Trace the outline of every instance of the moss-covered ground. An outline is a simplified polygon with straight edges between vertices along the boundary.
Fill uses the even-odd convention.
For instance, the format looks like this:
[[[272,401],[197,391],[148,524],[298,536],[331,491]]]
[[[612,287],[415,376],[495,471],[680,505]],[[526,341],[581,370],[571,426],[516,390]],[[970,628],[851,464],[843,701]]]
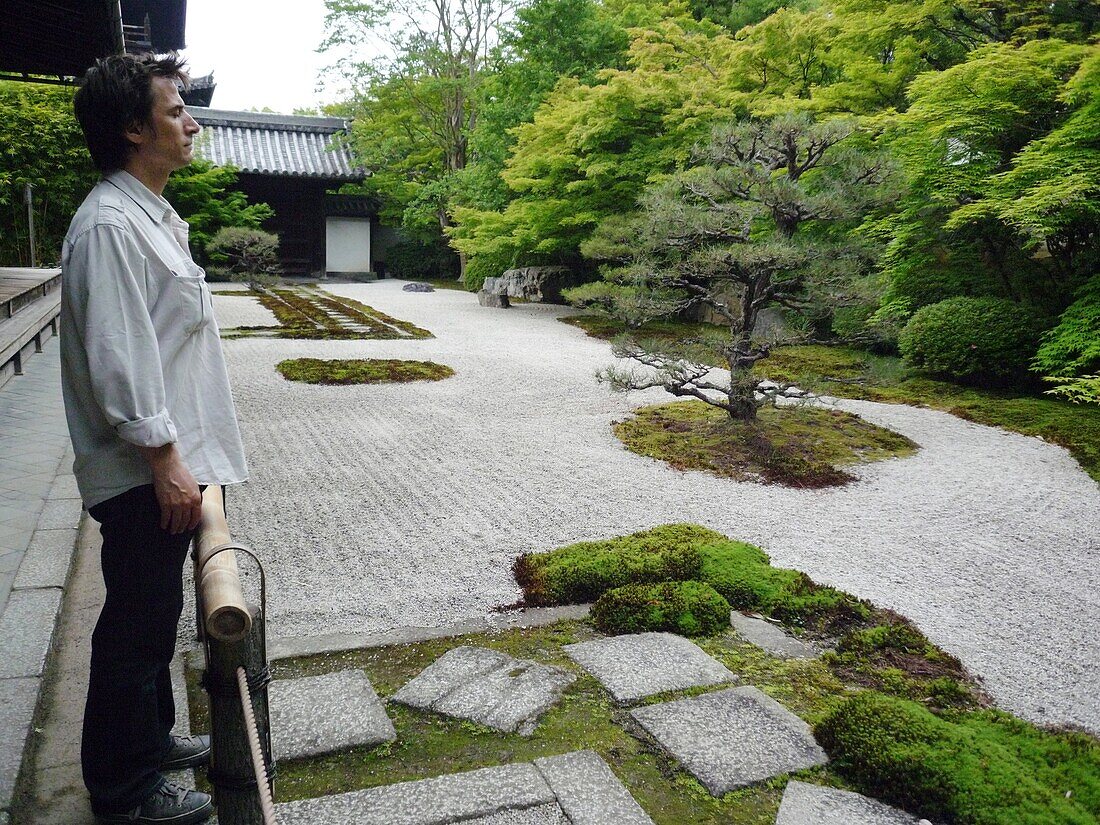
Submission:
[[[593,558],[589,576],[609,584],[615,564],[634,583],[654,571],[687,572],[694,549],[701,572],[734,601],[747,598],[772,616],[816,598],[817,611],[847,616],[845,629],[833,640],[837,649],[814,659],[790,660],[773,657],[728,628],[696,642],[739,677],[740,684],[756,686],[810,723],[833,759],[829,765],[793,775],[814,783],[854,788],[944,821],[980,825],[1057,825],[1094,822],[1100,811],[1100,743],[1084,734],[1044,731],[1006,714],[981,708],[987,700],[957,661],[933,645],[907,620],[836,590],[817,586],[800,573],[770,567],[765,552],[695,525],[670,525],[627,536],[525,556],[527,567],[548,572],[548,593],[576,594],[561,582],[577,579],[577,566]],[[532,737],[505,734],[467,722],[391,704],[386,707],[398,733],[396,742],[317,758],[280,762],[276,787],[278,800],[303,799],[587,749],[598,752],[658,825],[773,825],[787,777],[780,777],[715,799],[650,740],[594,679],[567,658],[563,646],[600,637],[589,622],[573,620],[542,627],[509,630],[281,661],[272,665],[274,678],[287,679],[355,668],[363,669],[382,698],[388,697],[447,651],[459,645],[479,646],[566,669],[578,676],[559,702],[543,716]],[[204,729],[208,718],[195,669],[188,672],[193,728]],[[672,692],[644,699],[645,705],[722,688],[714,687]],[[703,569],[724,564],[725,575]],[[790,632],[802,632],[796,621],[787,623]]]
[[[962,418],[1032,436],[1038,436],[1067,448],[1090,476],[1100,482],[1100,407],[1055,399],[1037,393],[964,386],[932,378],[907,369],[897,357],[875,355],[852,347],[814,345],[779,347],[756,365],[756,372],[763,378],[797,383],[805,389],[832,396],[929,407],[949,412]],[[573,316],[562,320],[602,339],[611,339],[623,332],[623,326],[599,316]],[[682,338],[698,334],[700,325],[664,321],[644,329],[650,335]]]
[[[380,359],[328,359],[300,358],[283,360],[276,365],[276,369],[288,380],[315,384],[334,385],[389,383],[401,383],[426,380],[435,381],[454,376],[454,369],[431,361]]]
[[[315,287],[299,286],[285,286],[261,291],[232,291],[223,294],[254,297],[274,314],[279,323],[278,327],[239,327],[222,334],[224,338],[267,337],[298,339],[345,340],[421,338],[433,337],[431,333],[408,322],[394,318],[354,299],[333,295]]]
[[[910,455],[916,451],[917,445],[905,437],[844,412],[809,406],[764,407],[755,422],[735,421],[719,409],[699,401],[686,401],[640,408],[631,419],[614,424],[614,432],[631,451],[663,461],[680,470],[701,470],[741,480],[750,479],[796,487],[820,487],[844,484],[855,478],[842,467],[859,463]]]

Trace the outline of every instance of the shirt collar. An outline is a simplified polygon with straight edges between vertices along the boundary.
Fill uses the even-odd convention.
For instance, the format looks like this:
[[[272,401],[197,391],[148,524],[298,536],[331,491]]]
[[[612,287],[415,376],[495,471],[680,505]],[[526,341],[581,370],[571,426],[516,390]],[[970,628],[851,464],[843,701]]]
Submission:
[[[118,169],[106,176],[105,180],[117,188],[133,200],[154,222],[159,223],[163,222],[168,214],[176,218],[176,212],[166,199],[154,193],[135,177],[123,169]]]

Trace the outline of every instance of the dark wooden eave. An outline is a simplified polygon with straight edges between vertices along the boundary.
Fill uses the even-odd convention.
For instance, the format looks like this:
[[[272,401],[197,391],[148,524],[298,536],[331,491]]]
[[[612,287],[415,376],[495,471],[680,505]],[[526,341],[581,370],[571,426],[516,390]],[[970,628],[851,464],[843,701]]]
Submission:
[[[185,44],[186,0],[5,0],[0,35],[0,75],[18,79],[32,79],[31,75],[58,80],[79,77],[97,58],[124,52],[123,26],[133,33],[144,29],[144,35],[138,39],[156,52],[163,52],[181,49]]]

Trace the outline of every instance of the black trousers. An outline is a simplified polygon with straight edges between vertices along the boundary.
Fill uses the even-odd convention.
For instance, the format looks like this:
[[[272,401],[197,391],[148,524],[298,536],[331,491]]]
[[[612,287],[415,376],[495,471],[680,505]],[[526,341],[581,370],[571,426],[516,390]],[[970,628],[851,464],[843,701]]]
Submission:
[[[183,604],[182,573],[192,533],[171,534],[159,527],[160,511],[152,485],[139,486],[91,508],[89,512],[101,525],[103,574],[107,596],[93,634],[89,688],[85,712],[81,753],[83,775],[96,814],[124,810],[137,806],[163,783],[158,767],[167,751],[176,714],[168,668],[174,653],[178,623]]]

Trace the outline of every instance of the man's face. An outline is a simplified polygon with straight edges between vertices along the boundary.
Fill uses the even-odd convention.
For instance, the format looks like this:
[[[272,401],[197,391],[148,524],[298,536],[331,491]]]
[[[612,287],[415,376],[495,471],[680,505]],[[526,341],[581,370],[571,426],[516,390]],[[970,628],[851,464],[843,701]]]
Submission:
[[[129,131],[128,136],[135,144],[137,154],[144,163],[166,173],[187,166],[193,158],[193,138],[202,129],[186,110],[173,79],[155,76],[152,80],[154,100],[149,123],[145,124],[137,131]]]

